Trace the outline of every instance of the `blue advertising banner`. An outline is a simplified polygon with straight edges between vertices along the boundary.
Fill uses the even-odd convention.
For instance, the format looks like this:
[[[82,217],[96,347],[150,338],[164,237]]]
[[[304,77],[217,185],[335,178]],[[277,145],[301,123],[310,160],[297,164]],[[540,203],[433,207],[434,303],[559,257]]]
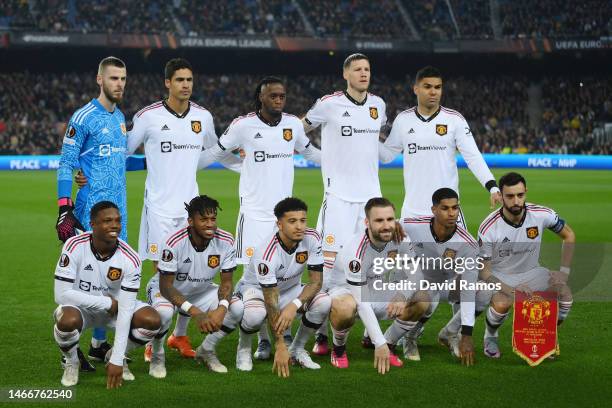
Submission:
[[[612,170],[612,155],[595,155],[591,156],[579,155],[539,154],[483,154],[485,160],[491,168],[535,168]],[[60,156],[56,155],[22,156],[0,156],[0,170],[56,170],[59,166]],[[319,166],[299,155],[293,155],[296,168],[315,168]],[[403,159],[401,155],[388,164],[381,164],[381,168],[402,168]],[[467,167],[463,158],[458,154],[457,163],[460,168]],[[223,168],[219,163],[215,163],[208,168]]]

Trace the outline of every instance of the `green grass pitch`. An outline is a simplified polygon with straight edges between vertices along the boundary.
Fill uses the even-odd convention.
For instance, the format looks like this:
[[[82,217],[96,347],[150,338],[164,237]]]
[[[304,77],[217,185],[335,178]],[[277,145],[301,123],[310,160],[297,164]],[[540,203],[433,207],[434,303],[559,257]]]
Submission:
[[[608,253],[599,258],[603,264],[581,292],[566,323],[560,329],[561,357],[555,361],[547,361],[535,368],[530,367],[511,351],[511,321],[505,324],[501,331],[502,360],[492,361],[482,355],[483,319],[478,319],[475,332],[477,364],[470,368],[461,367],[446,350],[436,344],[436,334],[450,315],[450,308],[442,305],[428,324],[420,345],[422,362],[410,363],[383,376],[374,372],[372,351],[360,349],[361,323],[352,330],[348,346],[350,365],[349,370],[337,370],[330,366],[327,358],[314,358],[323,365],[319,372],[294,368],[289,379],[281,380],[271,373],[271,362],[255,362],[253,373],[240,373],[235,370],[236,332],[219,346],[219,357],[231,371],[226,375],[215,375],[193,362],[182,359],[173,351],[167,351],[168,376],[164,381],[150,378],[140,350],[134,351],[131,368],[137,379],[118,390],[106,391],[103,366],[99,364],[97,373],[81,373],[74,406],[198,406],[203,407],[304,406],[491,406],[606,406],[612,396],[610,362],[612,358],[611,257]],[[54,228],[57,212],[55,201],[55,172],[0,172],[2,226],[0,230],[2,261],[2,325],[0,388],[59,388],[61,375],[58,350],[52,337],[53,273],[60,249]],[[556,209],[576,231],[579,242],[609,243],[612,226],[612,171],[524,170],[529,186],[529,200]],[[219,218],[219,226],[233,233],[236,219],[238,174],[223,170],[213,170],[199,173],[200,190],[219,199],[223,208]],[[461,170],[462,205],[472,234],[489,211],[488,195],[467,170]],[[322,196],[321,176],[318,170],[298,170],[293,193],[310,204],[310,225],[314,227]],[[137,172],[128,175],[129,223],[129,241],[136,248],[142,202],[145,173]],[[384,193],[400,207],[403,197],[402,170],[382,170],[380,175]],[[144,299],[144,288],[151,274],[151,264],[144,263],[141,295]],[[204,338],[190,326],[190,335],[195,345]],[[90,338],[90,332],[81,337],[85,351]],[[546,232],[545,241],[556,242],[552,233]],[[505,170],[497,168],[494,172],[498,178]]]

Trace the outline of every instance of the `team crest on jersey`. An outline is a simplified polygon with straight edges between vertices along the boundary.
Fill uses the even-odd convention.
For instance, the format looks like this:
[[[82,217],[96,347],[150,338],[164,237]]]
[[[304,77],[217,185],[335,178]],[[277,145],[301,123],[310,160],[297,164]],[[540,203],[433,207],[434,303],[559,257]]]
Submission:
[[[173,257],[173,255],[171,251],[167,249],[164,249],[162,253],[162,258],[161,256],[162,261],[167,262],[168,262],[172,261]]]
[[[335,243],[335,239],[333,235],[329,234],[325,237],[326,244],[333,245]]]
[[[107,278],[112,281],[115,281],[119,279],[122,275],[122,271],[120,268],[112,267],[113,266],[109,267],[107,274]]]
[[[250,258],[251,257],[253,256],[254,252],[254,248],[252,247],[248,247],[245,252],[246,256]]]
[[[443,136],[447,134],[448,129],[446,124],[436,124],[436,134],[440,135],[438,136]]]
[[[149,250],[150,253],[155,254],[157,253],[158,249],[158,248],[157,244],[151,244]]]
[[[62,254],[60,258],[59,265],[61,267],[66,267],[68,266],[70,261],[68,255],[66,254]]]
[[[220,255],[209,255],[208,258],[208,266],[211,268],[216,268],[220,263]]]
[[[258,266],[258,271],[259,275],[264,276],[268,274],[269,270],[268,266],[264,263],[260,263]]]
[[[125,123],[121,123],[120,125],[121,131],[124,136],[127,135],[127,129]]]
[[[201,121],[191,121],[191,128],[194,133],[199,134],[201,131],[202,130]]]
[[[283,139],[288,142],[292,140],[293,136],[292,133],[292,129],[285,128],[287,129],[283,129]]]
[[[307,261],[308,257],[308,252],[306,251],[302,252],[300,252],[296,253],[296,262],[299,264],[303,264]]]
[[[349,270],[354,273],[358,273],[360,271],[361,267],[361,266],[360,262],[356,260],[352,260],[349,264]]]
[[[529,239],[534,239],[538,237],[539,235],[539,230],[537,226],[533,226],[535,227],[530,227],[526,229],[526,234]]]
[[[457,251],[450,248],[446,248],[443,254],[443,259],[455,259],[456,255],[457,255]]]
[[[375,120],[378,119],[379,115],[378,116],[378,111],[377,107],[369,107],[369,111],[371,118]]]

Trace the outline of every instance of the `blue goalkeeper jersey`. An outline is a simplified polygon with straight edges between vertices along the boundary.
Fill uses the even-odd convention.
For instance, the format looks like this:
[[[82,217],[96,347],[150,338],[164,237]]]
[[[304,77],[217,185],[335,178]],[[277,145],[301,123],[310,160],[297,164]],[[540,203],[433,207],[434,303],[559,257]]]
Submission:
[[[58,198],[71,197],[73,170],[80,167],[83,173],[87,178],[87,185],[78,191],[75,203],[74,214],[86,229],[90,229],[90,209],[99,201],[111,201],[119,207],[122,221],[121,239],[127,241],[126,165],[127,145],[127,130],[123,113],[117,108],[112,112],[108,112],[96,98],[87,104],[75,112],[69,121],[63,141],[61,158],[57,175],[58,183]]]

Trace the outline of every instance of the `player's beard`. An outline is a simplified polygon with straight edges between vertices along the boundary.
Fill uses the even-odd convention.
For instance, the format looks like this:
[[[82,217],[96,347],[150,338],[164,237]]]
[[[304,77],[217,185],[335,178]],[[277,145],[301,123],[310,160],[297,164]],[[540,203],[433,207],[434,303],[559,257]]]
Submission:
[[[504,207],[513,215],[516,216],[520,215],[523,209],[523,206],[517,206],[507,207],[508,206]]]
[[[371,231],[372,233],[372,237],[377,241],[386,243],[391,241],[393,236],[393,230],[388,230],[390,231],[384,230],[382,230],[377,231]],[[390,233],[390,238],[388,239],[381,237],[383,236],[380,235],[384,233]]]
[[[122,92],[121,96],[117,97],[114,96],[112,91],[103,84],[102,86],[102,90],[106,98],[111,102],[117,104],[121,102],[122,100],[123,93]]]

